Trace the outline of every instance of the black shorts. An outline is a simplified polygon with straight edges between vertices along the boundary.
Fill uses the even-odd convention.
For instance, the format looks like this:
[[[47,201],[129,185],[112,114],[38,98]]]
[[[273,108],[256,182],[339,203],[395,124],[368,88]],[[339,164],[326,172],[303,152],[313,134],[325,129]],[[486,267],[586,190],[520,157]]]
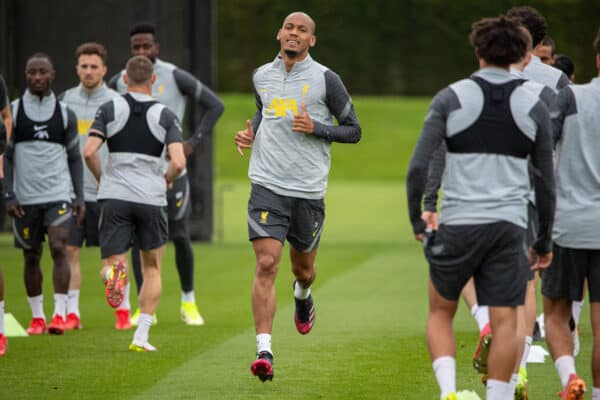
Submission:
[[[49,203],[32,205],[26,205],[22,206],[25,214],[22,218],[13,218],[14,247],[29,250],[37,248],[43,243],[45,234],[48,227],[69,227],[72,216],[71,204],[67,202],[53,202]]]
[[[189,180],[187,174],[175,179],[171,188],[167,190],[168,216],[168,221],[178,221],[188,217],[191,212],[191,204]]]
[[[100,200],[101,211],[99,239],[102,259],[113,255],[126,253],[135,238],[140,249],[145,251],[158,248],[166,243],[168,238],[167,217],[166,207],[156,206],[113,199]]]
[[[317,248],[323,228],[325,213],[325,207],[323,199],[304,199],[279,195],[259,185],[253,184],[248,205],[248,227],[250,240],[268,237],[274,238],[284,243],[286,238],[296,250],[307,253]]]
[[[85,208],[86,208],[84,220],[81,225],[77,224],[77,217],[73,216],[71,219],[70,231],[67,245],[81,248],[85,241],[86,247],[99,246],[99,229],[100,205],[96,202],[85,202]]]
[[[600,301],[600,250],[595,250],[577,249],[562,247],[554,243],[553,252],[553,259],[551,265],[546,269],[542,275],[542,294],[551,299],[566,299],[574,301],[578,301],[582,300],[585,281],[587,279],[589,291],[589,298],[590,302],[596,302]]]
[[[430,265],[430,274],[433,285],[440,294],[448,300],[457,301],[464,286],[472,275],[474,278],[478,302],[480,305],[513,307],[524,304],[527,281],[528,266],[527,251],[525,247],[525,229],[508,222],[497,222],[483,225],[441,225],[434,238],[426,243],[425,253]]]

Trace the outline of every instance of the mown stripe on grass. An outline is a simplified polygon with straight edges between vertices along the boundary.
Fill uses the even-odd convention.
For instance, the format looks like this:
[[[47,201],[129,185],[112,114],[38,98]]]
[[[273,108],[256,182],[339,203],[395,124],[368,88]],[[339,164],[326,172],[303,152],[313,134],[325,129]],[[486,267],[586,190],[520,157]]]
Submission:
[[[426,272],[402,271],[414,267],[413,256],[401,256],[397,253],[390,253],[371,258],[321,287],[317,286],[314,294],[317,310],[315,330],[305,337],[296,333],[292,319],[294,307],[288,306],[278,311],[274,326],[273,345],[275,356],[275,378],[273,382],[262,384],[250,374],[249,368],[254,356],[254,331],[250,330],[227,340],[222,344],[191,359],[174,370],[135,398],[263,399],[350,398],[397,398],[406,377],[400,377],[398,362],[407,349],[400,346],[399,335],[422,338],[426,303],[414,299],[423,299],[426,289]],[[426,350],[422,339],[407,352],[420,359],[426,356]],[[146,355],[149,359],[163,355],[158,354]],[[291,288],[289,293],[280,292],[278,296],[291,295]]]

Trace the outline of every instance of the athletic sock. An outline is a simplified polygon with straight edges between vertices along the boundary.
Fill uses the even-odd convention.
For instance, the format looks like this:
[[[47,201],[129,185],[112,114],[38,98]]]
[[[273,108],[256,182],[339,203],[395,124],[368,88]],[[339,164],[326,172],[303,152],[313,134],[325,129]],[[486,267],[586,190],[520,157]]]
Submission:
[[[130,283],[129,279],[127,283],[124,287],[124,297],[122,302],[119,306],[118,308],[121,309],[130,310],[131,306],[130,305]]]
[[[35,318],[40,318],[45,320],[45,317],[43,309],[43,294],[40,294],[40,295],[32,297],[27,297],[32,313],[32,317]]]
[[[311,292],[311,291],[310,287],[306,288],[301,287],[301,285],[296,281],[294,284],[294,297],[300,300],[303,300],[308,298]]]
[[[571,374],[576,374],[575,364],[573,356],[568,355],[564,355],[555,360],[555,367],[558,373],[563,388],[565,388],[568,382],[569,378]]]
[[[600,388],[594,387],[593,386],[592,393],[592,400],[600,400]]]
[[[55,307],[53,316],[58,315],[65,319],[67,306],[68,296],[67,294],[55,293],[54,296]]]
[[[67,308],[69,314],[72,313],[80,317],[79,304],[79,300],[80,290],[76,289],[72,289],[68,291],[68,295]]]
[[[258,353],[265,351],[270,352],[268,353],[273,354],[271,347],[271,334],[267,334],[266,333],[262,334],[257,334],[256,336],[257,352]]]
[[[520,363],[520,367],[526,369],[527,360],[529,355],[533,340],[531,336],[526,336],[525,339],[524,350],[522,358]]]
[[[456,391],[456,385],[455,358],[448,356],[442,356],[433,361],[432,365],[438,384],[440,388],[442,398],[446,397],[449,394]]]
[[[4,318],[5,310],[4,301],[0,301],[0,334],[4,334],[5,333]]]
[[[518,373],[513,373],[509,382],[510,388],[510,393],[514,393],[518,380]]]
[[[580,300],[582,301],[573,301],[572,304],[572,316],[575,322],[576,327],[579,323],[580,315],[583,307],[584,301],[585,300]]]
[[[514,396],[514,392],[515,391],[511,392],[511,386],[509,382],[505,382],[492,379],[488,379],[486,387],[486,400],[501,400],[512,399]]]
[[[153,316],[148,314],[140,313],[138,321],[138,326],[134,334],[133,343],[139,346],[142,346],[148,343],[149,331],[153,321]]]
[[[480,306],[476,304],[471,308],[471,312],[477,323],[480,333],[489,322],[489,306]]]
[[[194,288],[194,255],[191,240],[186,237],[180,237],[173,240],[175,251],[175,260],[180,280],[182,292],[191,292]],[[184,223],[183,221],[173,222],[179,224]]]
[[[192,291],[186,292],[182,292],[181,302],[186,302],[195,303],[195,294],[193,290]]]

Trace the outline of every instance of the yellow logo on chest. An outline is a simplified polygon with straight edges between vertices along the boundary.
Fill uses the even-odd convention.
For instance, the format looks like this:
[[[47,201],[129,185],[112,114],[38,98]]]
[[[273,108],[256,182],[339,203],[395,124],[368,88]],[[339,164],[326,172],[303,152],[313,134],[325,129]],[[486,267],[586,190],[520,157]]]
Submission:
[[[275,116],[282,117],[286,116],[287,111],[292,111],[294,115],[298,115],[298,109],[296,99],[290,99],[274,98],[267,109],[267,112],[271,113]]]
[[[79,135],[86,135],[91,127],[93,122],[93,119],[88,120],[82,119],[78,119],[77,122],[78,131]]]

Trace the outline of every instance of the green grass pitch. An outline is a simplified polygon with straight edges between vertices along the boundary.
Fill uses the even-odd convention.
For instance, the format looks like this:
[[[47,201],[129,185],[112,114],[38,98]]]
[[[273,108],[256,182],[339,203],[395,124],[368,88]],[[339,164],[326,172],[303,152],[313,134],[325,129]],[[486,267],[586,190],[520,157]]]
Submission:
[[[83,282],[81,304],[84,329],[57,337],[9,338],[9,353],[0,359],[0,399],[263,399],[437,399],[439,394],[425,343],[428,269],[419,246],[412,237],[407,217],[404,182],[408,161],[429,102],[425,99],[355,98],[356,109],[363,126],[363,139],[357,146],[332,145],[332,173],[328,192],[325,228],[317,260],[319,275],[313,291],[318,314],[313,332],[304,337],[296,333],[293,322],[292,279],[286,246],[277,281],[278,307],[274,327],[275,381],[262,384],[248,371],[256,350],[250,302],[250,293],[255,259],[246,237],[246,207],[249,185],[246,175],[248,155],[240,159],[233,145],[233,134],[252,116],[254,104],[251,95],[224,95],[226,111],[215,132],[217,169],[214,244],[195,244],[197,301],[206,320],[205,327],[187,327],[178,319],[180,293],[172,246],[168,246],[163,269],[163,295],[158,311],[158,325],[151,329],[150,340],[160,350],[155,354],[127,352],[133,333],[113,330],[114,316],[105,301],[98,273],[100,264],[98,249],[82,249]],[[25,326],[31,317],[23,286],[22,255],[12,247],[12,236],[0,236],[0,267],[4,271],[6,308]],[[483,398],[485,390],[469,361],[477,341],[477,327],[462,303],[454,325],[457,332],[457,388],[476,390]],[[549,357],[544,364],[529,365],[531,400],[555,398],[560,384]],[[590,356],[592,343],[587,304],[582,315],[582,347],[576,365],[591,389]],[[53,311],[51,265],[47,248],[43,259],[45,306],[47,319]]]

